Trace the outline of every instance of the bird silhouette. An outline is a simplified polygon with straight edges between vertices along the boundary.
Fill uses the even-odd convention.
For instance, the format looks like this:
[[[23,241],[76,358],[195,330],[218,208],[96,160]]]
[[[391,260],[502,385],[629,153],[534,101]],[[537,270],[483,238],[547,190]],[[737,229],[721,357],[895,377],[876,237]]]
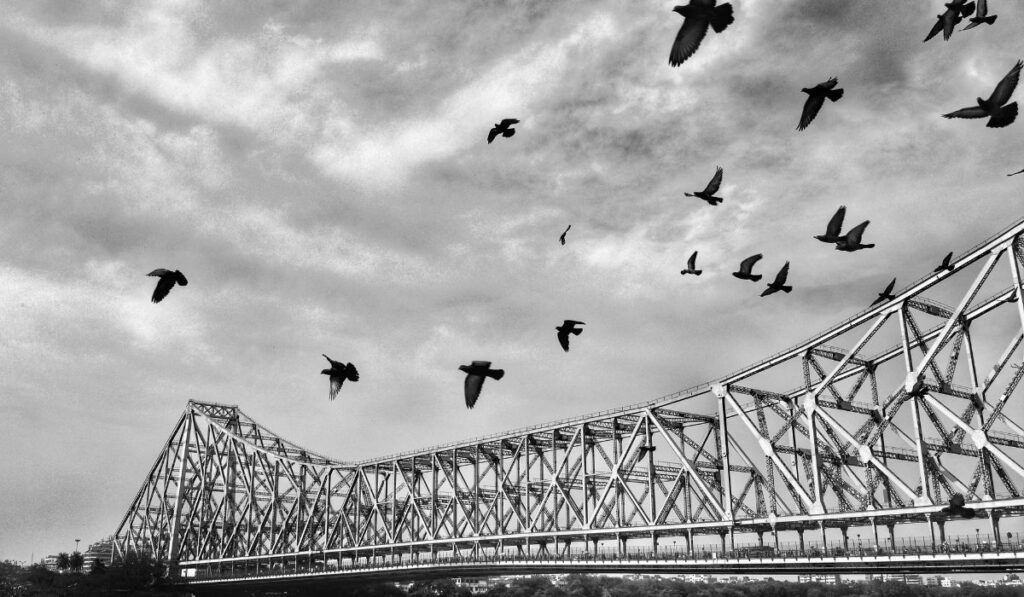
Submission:
[[[687,263],[686,269],[680,271],[681,275],[692,274],[699,276],[702,274],[702,270],[696,269],[696,259],[699,251],[694,251],[690,257]]]
[[[942,508],[941,512],[950,516],[960,516],[966,519],[974,518],[976,515],[976,509],[965,507],[965,500],[962,494],[954,494],[950,499],[948,506]]]
[[[706,201],[713,206],[723,201],[723,199],[714,195],[719,189],[721,185],[723,174],[723,170],[720,166],[716,168],[716,172],[703,191],[699,191],[692,193],[687,192],[683,194],[688,197],[696,197]]]
[[[1007,175],[1007,176],[1011,176],[1019,174],[1024,173],[1024,169],[1021,170]]]
[[[943,115],[946,118],[989,118],[986,126],[992,128],[999,128],[1004,127],[1014,122],[1018,113],[1018,106],[1016,102],[1007,104],[1018,83],[1021,69],[1024,63],[1019,60],[1016,64],[998,84],[988,100],[977,98],[978,106],[968,107]]]
[[[936,22],[923,41],[927,42],[941,31],[943,35],[944,40],[948,41],[954,30],[955,26],[961,22],[963,18],[968,16],[974,12],[975,6],[974,2],[966,3],[962,0],[954,0],[946,3],[946,11],[938,15]]]
[[[151,272],[146,276],[154,276],[159,278],[151,299],[153,303],[159,303],[165,298],[176,283],[181,286],[186,286],[188,282],[184,275],[178,270],[172,271],[161,268]]]
[[[737,278],[754,282],[759,281],[763,276],[759,274],[752,274],[751,271],[755,263],[764,256],[761,254],[757,254],[744,259],[741,263],[739,272],[733,272],[732,275]]]
[[[799,131],[804,130],[814,120],[822,106],[826,97],[834,103],[843,97],[844,89],[835,89],[838,82],[837,77],[831,77],[830,79],[811,88],[804,88],[800,90],[809,95],[805,102],[797,129]]]
[[[683,16],[684,20],[678,32],[670,52],[669,63],[672,67],[677,67],[695,53],[706,35],[709,25],[717,34],[723,31],[734,21],[732,5],[728,3],[716,6],[717,0],[692,0],[687,4],[673,7],[673,11]]]
[[[558,332],[557,337],[560,344],[564,351],[569,352],[569,333],[577,336],[581,334],[582,330],[576,326],[585,324],[584,322],[571,320],[564,320],[563,324],[555,328]]]
[[[566,235],[570,228],[571,230],[571,224],[570,224],[561,235],[559,240],[560,240],[561,245],[565,246],[566,240]]]
[[[324,358],[331,364],[330,368],[321,370],[321,374],[329,376],[330,384],[329,399],[333,401],[337,396],[345,380],[349,380],[353,382],[359,381],[359,373],[352,363],[343,363],[333,360],[325,354],[323,354]]]
[[[895,297],[892,293],[896,280],[894,277],[891,282],[887,286],[881,293],[878,293],[878,297],[871,304],[871,306],[887,301],[895,299]]]
[[[460,365],[459,369],[467,374],[464,387],[466,407],[472,409],[479,397],[485,377],[490,377],[496,380],[500,380],[504,375],[504,370],[490,368],[491,362],[487,361],[472,361],[471,365]]]
[[[981,24],[987,24],[991,25],[995,22],[997,15],[988,16],[987,4],[987,0],[977,0],[977,10],[974,17],[970,18],[970,24],[963,28],[962,32],[973,28]]]
[[[845,214],[846,206],[840,206],[828,223],[825,234],[813,236],[814,238],[826,243],[836,243],[843,237],[841,230]]]
[[[936,273],[943,271],[952,271],[954,267],[950,264],[953,254],[952,250],[944,257],[940,265],[933,270]]]
[[[789,268],[789,262],[787,261],[777,274],[774,280],[768,284],[766,290],[761,293],[762,297],[781,291],[788,293],[792,291],[792,286],[784,284],[787,280]]]
[[[861,244],[863,234],[870,221],[865,221],[860,224],[849,231],[836,243],[836,250],[848,252],[852,252],[863,249],[876,247],[874,244]]]
[[[488,143],[490,144],[499,134],[505,137],[510,137],[514,135],[516,131],[510,126],[521,122],[517,119],[511,118],[505,118],[500,123],[496,123],[490,131],[488,135]]]

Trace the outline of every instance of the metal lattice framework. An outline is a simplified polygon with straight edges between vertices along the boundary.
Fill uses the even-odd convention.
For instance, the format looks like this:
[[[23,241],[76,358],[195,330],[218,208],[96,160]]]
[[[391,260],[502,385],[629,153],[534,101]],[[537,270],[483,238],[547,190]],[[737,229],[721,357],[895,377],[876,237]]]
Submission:
[[[1017,389],[1024,372],[1020,358],[1024,328],[1022,221],[962,255],[949,270],[928,275],[885,302],[777,355],[716,382],[631,407],[454,444],[355,463],[322,457],[276,436],[233,406],[190,402],[115,534],[115,555],[144,550],[174,562],[211,563],[271,555],[334,551],[343,558],[383,548],[411,553],[471,550],[568,550],[570,544],[634,538],[682,537],[691,545],[695,535],[771,532],[840,529],[867,523],[893,525],[910,522],[945,522],[941,508],[958,492],[986,518],[998,540],[998,519],[1024,514],[1024,424]]]

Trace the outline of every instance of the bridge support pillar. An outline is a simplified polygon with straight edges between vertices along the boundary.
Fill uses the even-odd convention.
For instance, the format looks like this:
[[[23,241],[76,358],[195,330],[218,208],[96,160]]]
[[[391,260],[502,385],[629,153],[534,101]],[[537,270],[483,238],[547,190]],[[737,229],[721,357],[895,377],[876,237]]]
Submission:
[[[652,551],[656,556],[658,553],[658,547],[659,541],[656,532],[652,531],[651,534]]]
[[[895,528],[895,524],[891,523],[886,525],[889,535],[889,544],[890,542],[889,548],[891,552],[895,552],[895,534],[894,536]]]
[[[849,535],[848,533],[849,527],[847,526],[840,527],[842,538],[844,554],[849,554]]]
[[[618,546],[618,553],[620,556],[627,554],[627,537],[622,536],[621,534],[617,533],[616,538]]]
[[[818,524],[819,525],[820,537],[822,546],[822,550],[827,554],[827,547],[826,530],[823,521],[819,521]]]
[[[935,526],[934,522],[930,513],[925,515],[928,523],[929,532],[930,534],[931,546],[933,553],[937,551],[937,544],[935,532]]]
[[[686,544],[687,542],[687,552],[688,556],[693,556],[693,546],[692,529],[687,529]]]
[[[727,550],[727,543],[726,538],[728,534],[724,529],[719,531],[721,546],[721,553],[724,555]]]
[[[877,522],[875,518],[871,518],[871,522],[873,534],[874,542],[874,546],[873,548],[876,555],[878,554],[879,544]]]
[[[804,529],[797,529],[798,539],[799,551],[803,554],[805,550],[804,535]]]
[[[999,523],[999,514],[992,510],[989,511],[992,535],[995,547],[1000,547],[1001,543]]]
[[[757,531],[758,542],[758,546],[760,547],[764,547],[764,531]]]
[[[772,531],[774,547],[775,552],[778,553],[779,549],[779,542],[778,533],[776,528],[773,524]]]

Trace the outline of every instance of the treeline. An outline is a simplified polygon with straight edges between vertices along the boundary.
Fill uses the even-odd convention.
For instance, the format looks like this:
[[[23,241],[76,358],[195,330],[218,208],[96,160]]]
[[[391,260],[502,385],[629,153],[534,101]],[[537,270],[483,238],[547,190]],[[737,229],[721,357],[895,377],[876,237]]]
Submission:
[[[480,595],[487,597],[961,597],[1023,597],[1024,591],[1018,587],[984,587],[968,584],[958,588],[948,588],[912,585],[896,582],[873,581],[839,585],[828,585],[816,583],[791,583],[768,580],[741,584],[697,584],[674,580],[651,578],[635,580],[613,577],[586,575],[572,575],[557,586],[545,577],[533,577],[518,579],[505,586],[492,588]],[[451,580],[441,580],[425,583],[416,583],[405,592],[394,593],[394,597],[469,597],[473,594],[466,588],[458,586]],[[352,597],[392,597],[376,587],[365,593],[354,592]]]
[[[539,576],[518,578],[503,586],[497,586],[477,595],[488,597],[962,597],[1024,597],[1024,589],[1017,587],[984,587],[968,583],[956,589],[876,581],[837,585],[783,582],[767,580],[741,584],[695,583],[655,578],[631,579],[593,575],[571,575],[556,586],[549,577]],[[0,597],[49,596],[131,595],[168,597],[179,593],[166,583],[164,566],[131,553],[124,563],[108,567],[99,565],[84,573],[55,573],[38,564],[26,569],[7,562],[0,562]],[[473,597],[473,592],[450,579],[414,583],[405,590],[390,584],[380,584],[360,586],[346,585],[311,591],[300,590],[294,593],[304,595],[330,595],[334,597]]]
[[[40,563],[24,568],[9,562],[0,562],[0,597],[57,596],[75,597],[97,595],[168,595],[164,578],[165,568],[151,559],[130,553],[122,563],[108,566],[100,561],[95,561],[88,571],[82,571],[81,566],[67,567],[65,572],[53,572]]]

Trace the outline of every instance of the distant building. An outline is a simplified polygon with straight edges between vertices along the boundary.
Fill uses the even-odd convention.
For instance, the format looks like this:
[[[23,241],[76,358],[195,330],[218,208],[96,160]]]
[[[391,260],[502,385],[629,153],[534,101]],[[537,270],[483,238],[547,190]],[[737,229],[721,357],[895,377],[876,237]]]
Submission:
[[[687,574],[685,577],[685,582],[692,583],[708,583],[710,579],[709,575],[705,574]]]
[[[941,578],[940,585],[947,588],[954,587],[960,587],[961,583],[960,583],[948,578]]]
[[[112,561],[113,549],[113,537],[111,536],[90,545],[83,555],[83,571],[90,571],[94,561],[99,560],[105,565],[109,565]]]
[[[924,579],[926,586],[941,586],[941,581],[942,583],[943,577],[941,576],[931,576]]]
[[[797,579],[799,583],[817,583],[833,585],[841,584],[841,575],[837,574],[814,574],[812,575],[798,575]]]

